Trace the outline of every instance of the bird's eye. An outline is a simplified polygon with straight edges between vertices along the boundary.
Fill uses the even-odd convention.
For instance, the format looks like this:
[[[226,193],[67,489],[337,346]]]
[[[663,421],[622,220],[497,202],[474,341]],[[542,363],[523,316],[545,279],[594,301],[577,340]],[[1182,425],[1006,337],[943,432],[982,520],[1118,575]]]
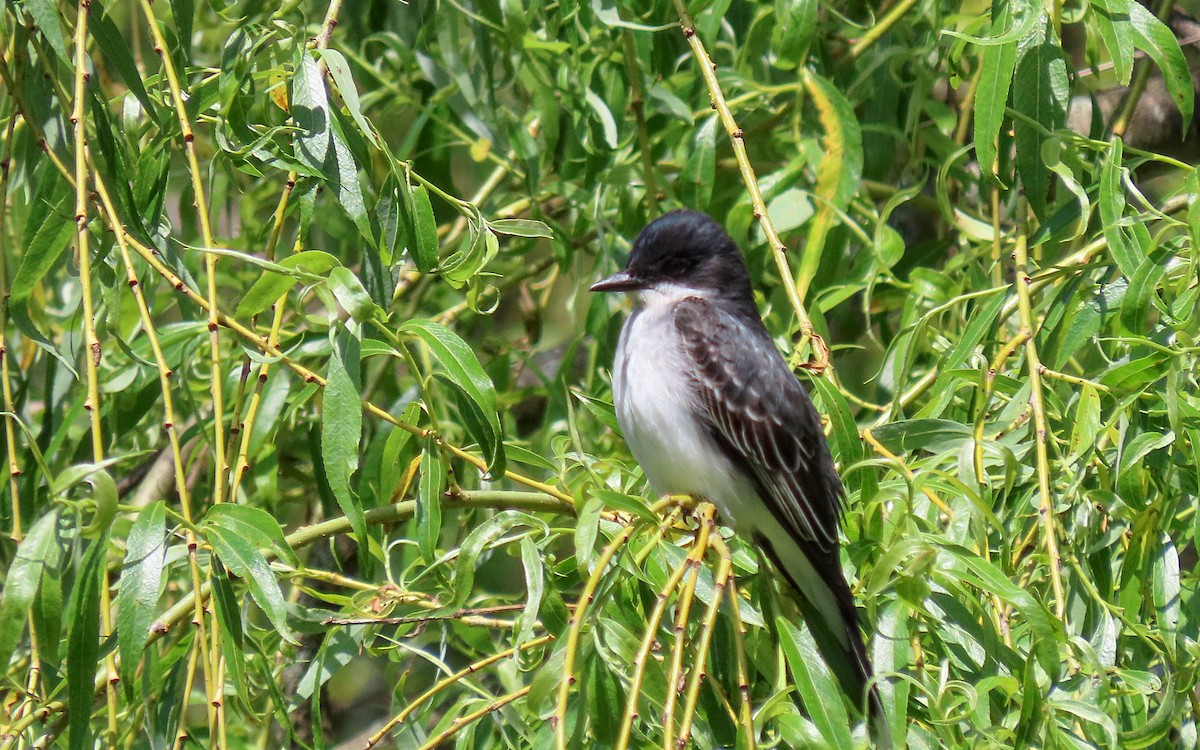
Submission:
[[[669,277],[678,277],[683,275],[689,270],[689,264],[685,258],[674,257],[666,260],[663,266],[663,273]]]

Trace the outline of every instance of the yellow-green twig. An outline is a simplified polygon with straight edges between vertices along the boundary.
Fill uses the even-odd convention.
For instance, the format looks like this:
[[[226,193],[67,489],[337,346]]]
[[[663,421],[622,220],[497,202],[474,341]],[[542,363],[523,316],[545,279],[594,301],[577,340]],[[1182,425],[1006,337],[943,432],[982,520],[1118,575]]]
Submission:
[[[430,750],[440,746],[462,729],[482,717],[498,710],[504,706],[528,694],[531,689],[532,685],[528,685],[518,690],[496,699],[477,710],[456,718],[451,723],[446,729],[431,738],[425,743],[420,746],[419,750]]]
[[[594,597],[598,585],[608,564],[629,539],[638,527],[636,520],[630,520],[602,551],[587,581],[569,621],[568,635],[564,650],[564,660],[563,675],[559,685],[558,697],[554,714],[551,721],[554,725],[557,750],[567,750],[567,706],[570,690],[575,681],[574,664],[585,614]]]
[[[1029,401],[1033,411],[1035,430],[1037,472],[1040,498],[1039,513],[1042,522],[1050,576],[1058,618],[1065,622],[1065,598],[1060,573],[1061,561],[1058,547],[1054,504],[1049,482],[1049,462],[1047,452],[1047,425],[1041,381],[1042,368],[1037,351],[1034,333],[1034,323],[1030,299],[1030,289],[1026,237],[1022,234],[1017,240],[1013,255],[1018,296],[1018,307],[1022,330],[1026,333],[1025,352],[1030,385]]]
[[[634,670],[628,690],[626,706],[615,746],[616,750],[624,750],[628,748],[634,719],[638,716],[638,700],[641,695],[641,686],[652,648],[657,640],[659,627],[672,593],[678,586],[683,577],[689,570],[695,571],[701,563],[701,559],[706,548],[709,525],[702,520],[699,533],[704,536],[704,544],[693,544],[692,549],[684,560],[674,570],[658,593],[655,605],[647,619],[641,644],[634,660]],[[712,506],[706,503],[703,507],[708,507],[708,517],[711,522]],[[668,684],[668,692],[673,691],[673,687]]]
[[[735,581],[731,578],[726,592],[730,605],[733,621],[738,687],[741,700],[738,723],[744,734],[744,744],[750,750],[756,750],[756,737],[753,725],[753,716],[748,675],[748,666],[744,640],[745,628],[740,615],[740,604]],[[719,550],[728,547],[720,537],[716,536],[713,544]],[[729,554],[727,548],[721,555]]]
[[[688,684],[678,739],[675,746],[680,750],[686,746],[691,736],[691,730],[695,713],[697,707],[700,688],[706,674],[707,657],[718,614],[732,570],[732,557],[728,548],[717,533],[716,537],[721,543],[714,541],[710,544],[718,552],[718,563],[714,576],[713,597],[702,620],[695,651],[695,658]],[[741,627],[739,622],[735,627]]]
[[[678,697],[683,688],[681,684],[683,665],[683,657],[687,625],[703,559],[709,547],[709,536],[715,524],[715,509],[711,503],[704,502],[697,508],[696,515],[699,526],[697,537],[693,545],[693,555],[689,555],[689,561],[694,561],[678,601],[675,621],[671,668],[667,684],[667,692],[663,715],[664,738],[663,743],[664,750],[671,750],[674,739],[674,715]],[[696,662],[702,662],[704,656],[699,656]]]

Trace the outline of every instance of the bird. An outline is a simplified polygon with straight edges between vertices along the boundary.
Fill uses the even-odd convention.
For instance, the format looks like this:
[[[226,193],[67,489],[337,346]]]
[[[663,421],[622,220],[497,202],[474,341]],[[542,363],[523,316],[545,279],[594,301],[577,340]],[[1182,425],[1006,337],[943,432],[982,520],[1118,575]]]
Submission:
[[[688,495],[713,501],[723,522],[762,551],[788,583],[814,640],[847,695],[867,714],[875,744],[889,746],[887,724],[849,586],[840,566],[838,534],[845,494],[815,408],[806,391],[782,357],[759,315],[749,274],[739,246],[716,220],[701,212],[679,208],[650,222],[635,239],[624,269],[590,286],[591,292],[626,292],[635,296],[634,310],[622,326],[612,370],[612,395],[617,421],[631,452],[655,492],[664,495]]]

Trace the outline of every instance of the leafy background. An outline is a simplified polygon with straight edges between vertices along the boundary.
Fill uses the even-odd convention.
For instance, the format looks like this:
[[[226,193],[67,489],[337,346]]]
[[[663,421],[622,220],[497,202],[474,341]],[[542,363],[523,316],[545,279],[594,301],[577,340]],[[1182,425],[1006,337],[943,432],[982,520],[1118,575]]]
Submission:
[[[1196,77],[1195,2],[883,2],[431,2],[68,2],[17,0],[3,4],[0,118],[0,271],[6,463],[0,611],[1,747],[384,747],[851,746],[866,733],[751,549],[708,523],[709,506],[652,498],[614,427],[607,375],[624,303],[587,294],[587,284],[619,265],[637,231],[661,211],[684,205],[712,212],[745,248],[766,322],[818,401],[849,493],[843,548],[898,747],[1183,747],[1197,744],[1196,467],[1200,461]]]

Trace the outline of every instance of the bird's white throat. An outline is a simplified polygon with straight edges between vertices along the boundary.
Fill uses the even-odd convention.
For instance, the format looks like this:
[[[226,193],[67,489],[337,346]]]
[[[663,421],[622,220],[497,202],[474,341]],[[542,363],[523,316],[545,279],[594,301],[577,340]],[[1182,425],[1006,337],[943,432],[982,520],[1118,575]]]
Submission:
[[[703,297],[703,291],[677,285],[665,284],[638,293],[639,303],[624,326],[615,359],[613,384],[616,413],[627,443],[654,490],[661,494],[688,494],[713,500],[727,523],[736,524],[744,503],[756,495],[753,486],[736,470],[698,418],[697,392],[688,375],[695,366],[681,345],[672,317],[676,303],[688,297]]]

